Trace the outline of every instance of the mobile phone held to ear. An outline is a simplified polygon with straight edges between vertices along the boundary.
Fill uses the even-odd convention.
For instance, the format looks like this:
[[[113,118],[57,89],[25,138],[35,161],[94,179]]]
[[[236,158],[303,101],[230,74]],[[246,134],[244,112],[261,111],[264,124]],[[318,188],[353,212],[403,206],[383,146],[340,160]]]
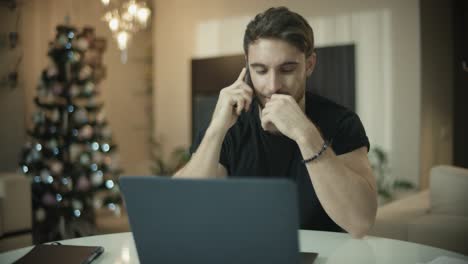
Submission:
[[[253,84],[251,80],[250,71],[249,72],[248,62],[246,62],[246,67],[245,65],[246,71],[246,73],[244,78],[244,82],[247,84],[253,89]]]

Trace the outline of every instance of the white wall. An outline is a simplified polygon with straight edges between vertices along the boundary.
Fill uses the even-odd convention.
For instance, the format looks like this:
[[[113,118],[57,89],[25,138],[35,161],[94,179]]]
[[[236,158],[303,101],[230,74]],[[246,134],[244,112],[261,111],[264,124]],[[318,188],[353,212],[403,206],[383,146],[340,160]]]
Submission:
[[[243,30],[251,17],[271,6],[284,5],[301,14],[310,22],[315,32],[317,46],[351,43],[356,43],[357,111],[365,126],[372,145],[379,145],[389,151],[393,175],[418,183],[419,178],[420,96],[420,52],[419,9],[417,0],[379,1],[331,1],[327,0],[307,1],[294,0],[288,1],[235,1],[221,0],[189,1],[180,0],[172,1],[154,0],[155,6],[154,35],[155,47],[154,80],[155,94],[154,98],[156,137],[163,141],[166,153],[178,146],[186,146],[190,144],[191,127],[190,60],[195,57],[208,57],[242,53]]]

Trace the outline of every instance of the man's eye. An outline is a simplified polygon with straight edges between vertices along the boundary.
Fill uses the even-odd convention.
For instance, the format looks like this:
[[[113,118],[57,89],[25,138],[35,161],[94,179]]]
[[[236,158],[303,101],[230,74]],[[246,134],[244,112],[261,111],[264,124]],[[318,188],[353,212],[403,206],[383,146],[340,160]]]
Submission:
[[[290,66],[292,67],[287,67],[281,68],[281,72],[285,73],[289,73],[294,71],[296,68],[295,66]]]
[[[260,75],[262,75],[266,74],[267,71],[265,70],[257,70],[256,73]]]

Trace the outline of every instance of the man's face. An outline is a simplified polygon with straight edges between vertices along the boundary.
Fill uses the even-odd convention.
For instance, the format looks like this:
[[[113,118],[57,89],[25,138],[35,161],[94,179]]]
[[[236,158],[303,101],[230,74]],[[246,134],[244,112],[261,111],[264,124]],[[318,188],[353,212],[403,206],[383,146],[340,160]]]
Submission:
[[[260,102],[262,109],[273,94],[284,94],[292,96],[302,107],[305,92],[306,78],[312,73],[315,63],[315,54],[306,59],[305,54],[294,46],[282,40],[277,39],[261,38],[249,45],[248,52],[248,60],[250,73],[256,94]]]

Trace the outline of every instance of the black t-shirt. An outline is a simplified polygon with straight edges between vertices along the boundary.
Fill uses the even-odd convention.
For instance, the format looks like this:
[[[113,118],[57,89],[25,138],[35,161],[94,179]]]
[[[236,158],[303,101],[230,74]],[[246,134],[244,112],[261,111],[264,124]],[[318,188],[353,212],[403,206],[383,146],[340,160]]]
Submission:
[[[305,229],[329,231],[343,231],[327,214],[323,208],[315,192],[312,182],[305,165],[301,162],[303,158],[298,146],[294,141],[283,135],[274,135],[262,129],[259,114],[258,103],[254,98],[249,112],[243,112],[234,125],[229,129],[223,142],[220,157],[220,162],[227,170],[229,176],[242,177],[289,178],[297,183],[298,188],[300,215],[300,229]],[[306,103],[305,112],[308,117],[319,129],[324,139],[333,140],[332,148],[336,155],[344,154],[365,146],[369,149],[369,142],[362,124],[358,116],[353,112],[323,97],[306,92]],[[190,149],[191,153],[195,152],[199,145],[206,129],[200,132],[196,140]]]

